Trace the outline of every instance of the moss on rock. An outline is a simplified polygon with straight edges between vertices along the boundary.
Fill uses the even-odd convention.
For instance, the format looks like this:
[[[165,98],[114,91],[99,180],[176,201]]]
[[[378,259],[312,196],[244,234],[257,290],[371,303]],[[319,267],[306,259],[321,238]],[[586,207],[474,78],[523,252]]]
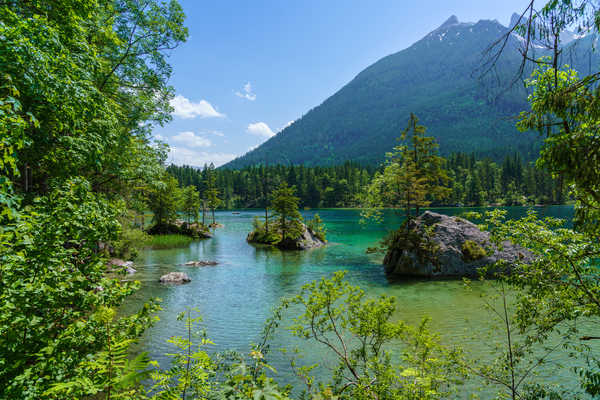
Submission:
[[[486,250],[476,242],[471,240],[466,240],[462,245],[462,250],[463,258],[465,262],[470,262],[479,260],[485,257],[487,254]]]

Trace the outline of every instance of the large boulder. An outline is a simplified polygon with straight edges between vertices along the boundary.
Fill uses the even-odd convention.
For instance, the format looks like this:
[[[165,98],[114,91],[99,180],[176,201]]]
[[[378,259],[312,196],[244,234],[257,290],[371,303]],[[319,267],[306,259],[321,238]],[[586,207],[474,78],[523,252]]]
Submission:
[[[167,284],[181,284],[190,282],[191,280],[188,276],[188,275],[182,272],[171,272],[169,273],[164,275],[160,277],[159,282]]]
[[[490,241],[490,233],[480,230],[478,226],[464,219],[427,211],[409,223],[406,230],[398,231],[391,241],[384,262],[386,273],[393,276],[436,278],[450,278],[473,277],[478,276],[480,267],[492,265],[501,260],[506,261],[503,272],[509,272],[510,266],[517,261],[530,260],[532,256],[529,251],[508,241],[503,243],[500,249]]]

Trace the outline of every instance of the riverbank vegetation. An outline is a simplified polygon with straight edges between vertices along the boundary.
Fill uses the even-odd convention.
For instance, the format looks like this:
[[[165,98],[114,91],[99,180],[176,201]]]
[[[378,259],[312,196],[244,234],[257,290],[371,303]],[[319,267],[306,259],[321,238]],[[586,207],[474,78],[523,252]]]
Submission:
[[[183,247],[188,245],[195,240],[194,238],[188,235],[172,234],[167,234],[163,235],[155,235],[151,236],[147,242],[145,242],[145,246],[149,247],[153,249],[162,249],[178,247]]]
[[[171,110],[168,102],[174,90],[166,84],[172,72],[165,55],[187,38],[183,11],[177,2],[88,0],[80,1],[4,1],[0,6],[0,399],[40,399],[53,384],[85,377],[79,374],[85,362],[114,349],[113,344],[130,342],[156,320],[157,303],[152,301],[132,315],[117,317],[113,311],[140,286],[139,282],[121,279],[125,269],[108,274],[106,251],[122,238],[121,233],[132,225],[128,210],[139,209],[138,195],[165,176],[166,147],[152,142],[151,133],[153,126],[168,122]]]
[[[521,399],[589,398],[600,394],[600,360],[590,343],[599,340],[597,321],[600,316],[600,282],[597,265],[600,254],[600,127],[598,73],[581,76],[560,63],[560,30],[575,25],[598,34],[600,15],[592,2],[550,1],[538,10],[532,0],[516,32],[548,46],[550,57],[539,59],[529,82],[531,108],[520,115],[518,126],[524,130],[539,130],[544,140],[537,171],[514,156],[501,165],[460,154],[450,157],[443,169],[454,183],[443,196],[433,196],[435,185],[427,185],[402,148],[398,150],[400,174],[386,176],[386,165],[378,171],[349,164],[337,167],[259,166],[238,171],[180,168],[165,169],[166,147],[151,140],[151,127],[169,121],[173,91],[167,84],[171,71],[165,55],[187,38],[182,9],[176,0],[3,1],[0,10],[0,399],[282,399],[343,400],[442,399],[455,397],[466,380],[492,387],[498,398]],[[299,294],[282,300],[250,354],[210,355],[208,337],[195,329],[200,321],[191,311],[180,315],[188,334],[168,340],[175,348],[170,366],[150,362],[145,352],[130,358],[128,354],[145,329],[157,321],[158,300],[151,300],[134,314],[123,316],[116,311],[141,283],[124,278],[125,270],[107,269],[108,249],[117,247],[124,253],[137,234],[131,232],[148,206],[153,210],[155,233],[171,226],[201,231],[209,222],[197,215],[200,208],[213,211],[220,206],[266,206],[265,229],[272,229],[267,204],[278,214],[278,225],[284,239],[295,230],[299,206],[352,206],[356,195],[375,178],[385,180],[387,176],[402,176],[405,184],[397,195],[410,193],[425,201],[472,204],[485,201],[515,204],[560,201],[568,190],[577,205],[574,229],[554,219],[540,220],[533,214],[516,221],[504,221],[499,211],[488,214],[485,223],[498,245],[508,239],[533,251],[534,262],[517,262],[511,275],[496,275],[500,308],[491,308],[504,337],[493,350],[494,362],[470,359],[468,352],[444,347],[426,321],[414,328],[396,319],[396,300],[385,295],[369,299],[362,290],[347,283],[342,272],[305,285]],[[315,365],[302,365],[300,351],[291,350],[291,371],[303,384],[284,385],[268,362],[274,335],[284,331],[323,349],[338,363],[332,372],[317,375]],[[576,362],[580,380],[570,388],[560,388],[538,379],[534,372],[545,365],[558,343]],[[433,167],[437,183],[445,181],[436,158]],[[188,220],[178,223],[176,210],[183,210]],[[507,302],[507,290],[516,297]],[[266,194],[279,187],[270,200]]]

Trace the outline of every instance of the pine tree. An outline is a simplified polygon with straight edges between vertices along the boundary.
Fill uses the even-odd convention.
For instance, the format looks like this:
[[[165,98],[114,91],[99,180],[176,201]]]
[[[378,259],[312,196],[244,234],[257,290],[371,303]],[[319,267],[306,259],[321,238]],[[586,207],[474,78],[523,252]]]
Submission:
[[[183,210],[186,214],[188,223],[197,222],[198,216],[198,210],[200,206],[200,201],[199,194],[195,186],[189,185],[183,189],[183,197],[182,206]]]
[[[211,210],[212,214],[212,225],[216,224],[215,215],[215,209],[221,205],[222,201],[219,195],[219,191],[217,186],[217,182],[215,168],[214,164],[211,163],[206,169],[205,182],[206,189],[204,197],[208,206]],[[204,216],[203,219],[204,222]]]
[[[451,190],[448,186],[450,180],[444,168],[445,159],[438,155],[438,145],[434,138],[426,136],[426,128],[418,123],[418,118],[412,113],[408,126],[402,133],[401,140],[405,141],[410,135],[409,144],[395,146],[393,151],[387,154],[387,163],[382,173],[377,173],[368,188],[364,198],[369,208],[377,208],[388,207],[404,209],[407,219],[412,218],[412,209],[414,208],[418,216],[421,208],[429,206],[433,200],[443,199],[450,195]],[[373,215],[367,211],[366,217]]]
[[[290,187],[285,181],[272,194],[272,200],[271,205],[276,214],[277,222],[277,227],[281,235],[281,240],[298,238],[302,233],[302,217],[299,211],[299,198],[295,196],[295,187]]]

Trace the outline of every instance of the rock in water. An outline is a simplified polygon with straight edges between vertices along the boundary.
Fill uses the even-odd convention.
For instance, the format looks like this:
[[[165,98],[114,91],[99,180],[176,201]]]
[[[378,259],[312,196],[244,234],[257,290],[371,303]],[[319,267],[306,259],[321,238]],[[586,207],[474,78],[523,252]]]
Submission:
[[[435,278],[450,278],[473,277],[478,276],[478,270],[482,267],[493,264],[500,260],[504,260],[511,264],[519,260],[531,260],[532,254],[526,249],[508,242],[503,242],[501,251],[490,242],[490,233],[482,231],[474,224],[459,217],[452,217],[427,211],[409,223],[409,235],[398,232],[396,236],[392,241],[384,260],[385,269],[387,274],[395,276]]]
[[[108,265],[109,269],[111,272],[114,270],[113,267],[120,267],[124,268],[128,275],[129,274],[133,274],[137,272],[132,261],[125,261],[120,259],[114,258],[113,258],[109,260]]]
[[[201,260],[197,261],[190,261],[185,263],[184,265],[187,266],[213,266],[218,264],[217,262],[213,261],[204,260]]]
[[[188,275],[182,272],[171,272],[169,273],[164,275],[160,277],[159,282],[164,283],[177,284],[181,284],[190,282],[191,280],[188,276]]]
[[[281,249],[288,250],[305,250],[324,246],[326,242],[321,240],[315,235],[313,231],[304,224],[303,224],[303,231],[301,236],[295,239],[287,238],[276,244],[276,246]]]

